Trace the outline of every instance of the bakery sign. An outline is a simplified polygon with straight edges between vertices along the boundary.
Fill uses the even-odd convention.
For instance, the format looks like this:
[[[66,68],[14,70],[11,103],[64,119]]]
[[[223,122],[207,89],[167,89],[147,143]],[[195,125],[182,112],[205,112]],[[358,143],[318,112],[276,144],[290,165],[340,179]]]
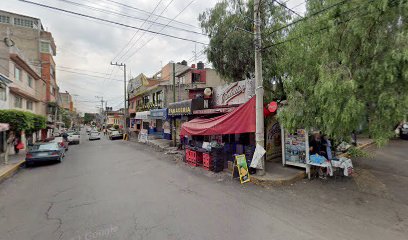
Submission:
[[[255,92],[254,87],[254,79],[248,79],[246,80],[240,81],[225,85],[214,88],[213,101],[214,106],[222,106],[231,105],[242,104],[249,100],[253,96]]]

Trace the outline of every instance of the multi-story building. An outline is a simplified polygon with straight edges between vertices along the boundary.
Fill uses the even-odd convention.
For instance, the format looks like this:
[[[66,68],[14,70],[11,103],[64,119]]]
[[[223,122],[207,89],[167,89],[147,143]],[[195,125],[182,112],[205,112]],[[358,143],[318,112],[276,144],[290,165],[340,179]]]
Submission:
[[[47,117],[49,129],[61,118],[57,116],[58,94],[59,89],[56,80],[54,56],[56,56],[56,46],[52,34],[44,29],[40,19],[28,16],[4,11],[0,11],[0,37],[3,41],[6,47],[0,50],[0,65],[6,65],[7,60],[8,62],[11,54],[15,54],[14,59],[20,58],[32,69],[28,71],[20,66],[23,71],[22,76],[27,73],[35,72],[41,78],[27,81],[32,81],[36,99],[31,99],[33,102],[38,101],[33,108],[38,113]],[[19,74],[18,69],[15,74],[13,68],[5,76]],[[49,136],[51,131],[43,131],[43,138]],[[19,106],[19,101],[17,98],[16,105]],[[31,109],[31,104],[25,107]],[[25,89],[29,92],[33,92],[29,89]],[[14,49],[12,53],[10,49]],[[13,93],[12,89],[9,90]]]
[[[129,98],[130,126],[133,131],[137,133],[148,134],[153,137],[166,138],[171,139],[170,128],[170,120],[167,113],[167,108],[170,103],[191,99],[199,98],[204,96],[204,89],[218,86],[226,83],[213,69],[205,68],[203,63],[199,62],[196,68],[195,64],[188,66],[186,61],[181,61],[183,62],[174,64],[174,72],[173,69],[173,63],[166,64],[159,72],[148,78],[143,74],[129,81],[128,90]],[[181,120],[188,120],[178,116],[176,124],[181,125]]]
[[[74,106],[72,96],[67,91],[65,93],[61,92],[58,94],[60,94],[61,102],[61,107],[66,110],[70,112],[74,112]]]

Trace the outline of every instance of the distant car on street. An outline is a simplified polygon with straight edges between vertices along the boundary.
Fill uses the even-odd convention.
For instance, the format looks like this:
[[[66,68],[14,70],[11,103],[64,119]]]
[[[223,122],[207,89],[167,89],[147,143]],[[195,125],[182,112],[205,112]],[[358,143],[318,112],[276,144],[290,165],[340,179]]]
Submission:
[[[403,123],[400,129],[400,138],[403,139],[408,140],[408,123],[404,123],[404,125]]]
[[[123,139],[123,134],[118,131],[111,131],[109,135],[109,139],[112,140],[119,139]]]
[[[49,142],[51,143],[47,143],[35,144],[29,148],[29,150],[26,154],[26,165],[28,166],[32,165],[37,162],[56,161],[59,163],[62,161],[65,155],[65,149],[62,145],[61,147],[57,142]]]
[[[65,151],[68,151],[68,142],[62,137],[55,137],[51,142],[57,143],[60,145],[58,146],[64,147]]]
[[[89,135],[89,140],[99,140],[101,139],[100,132],[96,131],[91,131]]]
[[[67,132],[68,136],[68,143],[71,144],[80,144],[80,133],[75,131],[69,131],[71,132]]]

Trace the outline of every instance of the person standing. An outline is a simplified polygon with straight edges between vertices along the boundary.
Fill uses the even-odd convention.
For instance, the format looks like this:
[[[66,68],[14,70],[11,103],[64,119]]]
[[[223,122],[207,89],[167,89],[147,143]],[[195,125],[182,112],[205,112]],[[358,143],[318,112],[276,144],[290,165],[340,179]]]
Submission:
[[[20,149],[20,139],[16,136],[13,141],[13,143],[14,149],[16,154],[18,154]]]

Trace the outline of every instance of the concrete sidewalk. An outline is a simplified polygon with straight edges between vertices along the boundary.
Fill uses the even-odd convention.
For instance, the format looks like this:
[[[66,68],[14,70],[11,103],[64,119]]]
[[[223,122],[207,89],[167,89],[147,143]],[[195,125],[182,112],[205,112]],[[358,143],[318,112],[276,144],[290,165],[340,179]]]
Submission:
[[[0,182],[1,182],[15,174],[19,169],[24,162],[25,164],[25,151],[20,151],[19,154],[10,155],[9,158],[8,164],[1,163],[0,168]]]

